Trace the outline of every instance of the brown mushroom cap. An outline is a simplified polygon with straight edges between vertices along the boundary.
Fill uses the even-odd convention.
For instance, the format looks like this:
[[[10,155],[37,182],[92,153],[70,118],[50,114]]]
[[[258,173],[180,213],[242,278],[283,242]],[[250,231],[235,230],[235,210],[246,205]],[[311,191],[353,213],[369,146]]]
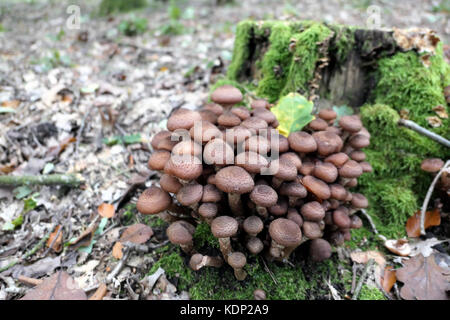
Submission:
[[[169,160],[170,156],[170,152],[165,150],[155,150],[151,155],[148,161],[148,165],[150,169],[155,170],[163,170],[166,163]]]
[[[198,211],[199,215],[205,219],[207,220],[215,218],[217,216],[218,208],[217,204],[215,203],[203,203],[199,206]]]
[[[247,240],[246,247],[252,255],[253,254],[257,254],[261,252],[264,248],[264,244],[263,243],[259,238],[255,237],[251,237]]]
[[[302,233],[300,228],[294,221],[287,219],[283,218],[279,218],[272,221],[269,226],[269,233],[272,239],[278,244],[282,246],[289,247],[293,247],[297,246],[301,243],[302,239]]]
[[[348,155],[342,152],[338,152],[340,153],[337,153],[330,155],[324,159],[324,162],[328,162],[333,164],[335,167],[339,168],[341,167],[348,161],[349,157]]]
[[[296,153],[292,152],[285,152],[287,153],[283,153],[280,155],[280,159],[285,158],[291,161],[297,169],[298,170],[300,170],[302,166],[302,161],[298,155]]]
[[[222,198],[222,193],[216,186],[211,184],[208,184],[204,186],[203,191],[202,202],[219,202]]]
[[[158,150],[163,150],[170,151],[172,150],[174,146],[178,144],[180,139],[175,136],[175,135],[172,134],[169,136],[162,137],[158,139],[158,143],[155,149]]]
[[[215,181],[216,179],[216,186],[221,190],[228,193],[233,193],[240,194],[247,193],[252,191],[254,187],[254,182],[252,178],[248,172],[242,168],[237,166],[230,166],[220,169],[216,174]]]
[[[358,208],[367,208],[368,206],[368,202],[367,198],[363,195],[359,193],[353,193],[352,196],[351,203],[353,207]]]
[[[346,178],[356,178],[360,176],[363,173],[362,168],[356,161],[352,160],[348,160],[342,167],[338,169],[339,175],[340,176]]]
[[[270,106],[267,100],[263,99],[256,99],[251,102],[251,108],[254,109],[262,108],[269,109]]]
[[[203,121],[199,121],[192,127],[191,128],[189,132],[193,140],[201,144],[205,143],[215,138],[222,138],[222,132],[213,124],[211,122],[202,120]]]
[[[217,116],[220,116],[224,111],[222,106],[216,103],[212,102],[211,103],[207,103],[207,104],[203,106],[203,109],[208,110],[212,112]]]
[[[180,108],[174,112],[169,118],[167,122],[167,126],[168,130],[173,131],[177,129],[183,129],[188,130],[194,126],[195,122],[203,120],[198,112],[183,108]]]
[[[306,237],[310,239],[314,239],[321,238],[323,234],[319,223],[318,222],[308,221],[304,221],[302,228],[303,233],[305,236]]]
[[[361,161],[363,162],[359,162],[360,165],[364,173],[367,172],[372,172],[373,170],[373,169],[370,163],[366,161]]]
[[[421,165],[421,169],[427,172],[433,172],[431,173],[438,172],[444,165],[444,161],[438,158],[429,158],[431,159],[426,159],[422,161]]]
[[[202,151],[202,146],[195,142],[191,140],[186,140],[178,143],[172,148],[172,154],[179,155],[190,155],[197,156],[201,155]]]
[[[362,123],[358,116],[353,115],[349,115],[347,116],[342,116],[339,121],[339,123],[340,127],[346,131],[353,133],[353,132],[357,132],[362,129]]]
[[[138,199],[136,206],[138,211],[142,214],[155,214],[163,211],[169,208],[172,202],[172,199],[168,193],[160,188],[155,186],[151,186],[142,193]]]
[[[261,154],[265,155],[266,154],[270,151],[271,147],[271,145],[269,141],[264,137],[262,136],[257,135],[249,137],[245,142],[244,145],[246,151],[252,151]]]
[[[306,158],[302,160],[302,166],[299,171],[302,175],[312,175],[314,171],[315,167],[315,163],[310,159],[308,158]]]
[[[309,249],[309,254],[312,261],[319,262],[327,259],[331,257],[332,249],[330,244],[326,240],[322,239],[315,239],[311,241]]]
[[[308,124],[308,128],[312,129],[310,130],[319,131],[326,130],[327,126],[328,128],[328,123],[324,119],[318,118],[317,118],[313,120]]]
[[[300,183],[296,182],[286,182],[281,185],[281,186],[279,191],[281,195],[298,198],[305,198],[307,195],[307,191],[305,187]]]
[[[163,174],[160,179],[160,185],[162,189],[168,192],[172,193],[176,193],[180,190],[183,185],[180,183],[178,179],[172,176],[167,174]]]
[[[266,129],[268,126],[267,122],[260,118],[256,117],[250,117],[242,122],[241,125],[246,128],[250,130],[254,130],[257,134],[261,129]]]
[[[203,194],[203,186],[197,183],[191,183],[186,185],[185,185],[181,188],[177,194],[177,199],[182,205],[186,206],[190,206],[197,203],[201,201]]]
[[[212,221],[211,226],[211,231],[216,238],[225,238],[232,237],[237,233],[239,225],[236,219],[233,218],[229,216],[219,216]]]
[[[240,123],[241,125],[241,119],[237,116],[234,114],[230,112],[226,112],[220,116],[219,117],[217,121],[220,126],[227,127],[231,127],[238,126]]]
[[[253,116],[256,117],[263,119],[266,123],[271,124],[277,120],[276,116],[269,110],[268,110],[264,108],[258,108],[253,110]]]
[[[217,88],[212,92],[211,96],[211,100],[214,102],[224,106],[225,105],[233,105],[238,103],[242,101],[243,97],[243,96],[240,90],[235,87],[231,85],[224,85]]]
[[[315,195],[319,198],[324,200],[330,198],[331,194],[329,186],[324,182],[312,176],[309,176],[309,175],[302,178],[302,182],[306,189],[313,193]]]
[[[268,208],[269,212],[273,215],[276,216],[280,216],[285,215],[288,209],[288,201],[283,197],[278,197],[278,200],[276,204]]]
[[[325,216],[325,211],[321,204],[316,201],[312,201],[305,204],[301,207],[301,213],[302,215],[305,220],[314,221],[318,221],[322,220]]]
[[[351,219],[351,223],[350,228],[353,229],[358,229],[362,227],[363,225],[363,223],[361,219],[356,215],[353,215],[349,218]]]
[[[356,149],[361,149],[369,146],[370,144],[370,140],[364,135],[360,134],[356,134],[350,138],[349,142],[351,146],[352,147]]]
[[[289,208],[287,214],[286,218],[295,222],[300,227],[302,226],[304,221],[302,216],[298,213],[297,209],[293,208]]]
[[[232,113],[237,116],[242,120],[246,120],[246,119],[250,118],[251,115],[249,110],[245,107],[235,107],[230,110],[231,112]]]
[[[205,145],[203,153],[203,158],[205,163],[208,164],[220,165],[233,164],[234,162],[234,152],[231,146],[221,139],[215,139],[210,141]]]
[[[263,221],[257,216],[253,215],[246,218],[243,223],[243,229],[249,234],[253,236],[255,236],[263,230],[264,226]]]
[[[203,109],[198,110],[198,112],[200,115],[203,121],[207,121],[213,124],[217,124],[218,116],[213,111],[205,109],[201,108]]]
[[[344,186],[343,186],[339,184],[331,184],[330,186],[331,198],[341,201],[344,201],[346,198],[348,193]]]
[[[333,221],[340,229],[350,228],[351,222],[350,218],[348,214],[348,210],[344,210],[343,207],[340,207],[334,211],[333,214]]]
[[[353,160],[360,162],[365,160],[366,159],[366,155],[363,151],[359,150],[353,150],[349,155],[349,157]]]
[[[343,142],[341,138],[337,134],[327,131],[321,131],[317,132],[313,132],[312,136],[315,140],[317,145],[317,152],[323,156],[327,156],[340,151],[343,146]]]
[[[315,139],[309,134],[305,132],[301,131],[297,131],[289,134],[288,139],[290,148],[294,150],[295,151],[303,153],[308,153],[313,152],[317,150],[317,144]]]
[[[259,154],[255,152],[249,151],[245,152],[243,152],[237,155],[235,159],[235,164],[243,168],[247,171],[251,173],[255,173],[256,174],[261,173],[261,169],[266,168],[267,168],[269,164],[266,158]]]
[[[239,269],[243,268],[246,264],[247,262],[246,258],[244,254],[240,252],[233,252],[232,254],[228,256],[227,261],[227,262],[231,267],[235,269]]]
[[[323,109],[319,111],[318,116],[322,119],[328,121],[330,121],[336,119],[337,115],[337,114],[333,109],[327,108],[328,109]]]
[[[195,230],[193,226],[188,223],[184,221],[177,221],[173,223],[167,228],[166,233],[171,243],[179,245],[187,245],[191,243],[192,243],[192,237]]]
[[[165,130],[163,130],[154,135],[151,141],[151,145],[153,148],[154,149],[158,149],[158,146],[159,144],[163,139],[170,138],[171,134],[173,134],[169,131]]]
[[[252,136],[252,134],[249,129],[246,128],[242,126],[238,126],[228,129],[226,129],[224,136],[224,140],[231,145],[240,143]]]
[[[287,158],[280,158],[277,160],[273,160],[269,165],[274,174],[275,177],[284,181],[292,181],[296,179],[297,177],[297,169],[295,165]],[[278,166],[278,170],[276,170],[277,165]]]
[[[203,168],[201,161],[197,157],[184,155],[182,156],[172,155],[164,168],[164,172],[168,174],[173,175],[183,180],[194,180],[202,174]]]
[[[338,171],[336,167],[332,164],[328,162],[317,162],[315,166],[314,173],[313,171],[314,176],[328,183],[332,183],[333,182],[337,179],[338,175]]]
[[[250,198],[252,202],[259,206],[264,207],[269,207],[273,206],[277,203],[278,199],[278,195],[276,191],[271,187],[267,185],[261,184],[260,185],[256,185],[250,194]]]

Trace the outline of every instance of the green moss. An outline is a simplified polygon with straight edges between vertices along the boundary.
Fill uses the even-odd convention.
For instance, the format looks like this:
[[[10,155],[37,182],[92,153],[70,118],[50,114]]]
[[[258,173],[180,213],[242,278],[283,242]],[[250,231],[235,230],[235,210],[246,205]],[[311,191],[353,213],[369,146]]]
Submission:
[[[211,232],[210,227],[207,223],[203,222],[197,226],[193,237],[195,246],[198,250],[207,245],[208,247],[219,248],[219,244],[217,238],[215,238]]]
[[[385,296],[383,294],[380,290],[376,288],[372,288],[364,284],[362,287],[359,298],[359,300],[386,300]]]
[[[234,47],[233,52],[233,58],[231,63],[228,68],[227,75],[229,79],[237,80],[242,67],[246,62],[249,58],[250,53],[249,50],[249,42],[251,38],[254,23],[251,21],[243,21],[238,24],[236,31]]]
[[[177,249],[176,251],[171,253],[171,254],[164,252],[157,262],[153,265],[148,274],[153,274],[160,267],[165,270],[165,273],[170,280],[175,283],[177,282],[177,287],[181,290],[185,290],[189,286],[190,286],[194,279],[193,272],[184,262]]]
[[[335,37],[334,41],[330,44],[330,51],[336,58],[338,64],[343,64],[346,60],[350,51],[354,49],[355,40],[354,31],[355,28],[346,26],[338,25],[331,25],[330,28],[335,33]]]
[[[118,12],[127,12],[132,10],[137,9],[143,8],[147,6],[147,1],[145,0],[102,0],[99,7],[99,15],[106,15]]]

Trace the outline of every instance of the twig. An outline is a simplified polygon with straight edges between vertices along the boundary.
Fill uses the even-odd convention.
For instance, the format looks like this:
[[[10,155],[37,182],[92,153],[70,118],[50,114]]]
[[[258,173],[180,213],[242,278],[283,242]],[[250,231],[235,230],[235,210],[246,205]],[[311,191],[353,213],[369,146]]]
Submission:
[[[75,154],[78,154],[79,144],[84,130],[87,119],[89,116],[93,108],[89,108],[85,114],[82,120],[82,122],[79,131],[78,131],[75,143]],[[78,103],[79,101],[80,97],[79,99],[78,97]]]
[[[0,176],[0,186],[10,186],[33,185],[64,185],[73,187],[77,187],[82,184],[83,181],[78,178],[74,175],[68,174],[51,174],[47,175],[26,175],[18,176],[8,175]]]
[[[268,272],[274,283],[278,285],[278,283],[275,278],[273,274],[269,268],[268,267],[264,259],[265,258],[261,258],[263,262],[264,266],[264,269]]]
[[[372,219],[368,213],[363,209],[360,209],[360,211],[366,218],[369,222],[369,225],[370,223],[372,229],[375,234],[378,234],[378,232]]]
[[[26,276],[20,275],[17,280],[22,283],[25,284],[29,285],[34,286],[40,285],[43,281],[44,280],[32,278]]]
[[[50,236],[50,232],[39,241],[32,249],[25,253],[22,257],[15,261],[10,263],[4,267],[0,268],[0,273],[1,273],[7,270],[26,259],[30,256],[37,252],[45,243],[49,237]]]
[[[126,249],[126,250],[122,258],[121,259],[110,274],[109,273],[106,279],[106,282],[109,283],[113,280],[122,269],[124,266],[129,256],[130,250]]]
[[[352,300],[357,300],[358,298],[363,285],[366,279],[370,269],[371,269],[373,264],[374,264],[374,259],[370,259],[367,263],[364,269],[359,281],[355,290],[355,292],[352,297]]]
[[[449,148],[450,148],[450,141],[441,136],[422,127],[410,120],[400,119],[398,122],[398,124],[413,130]]]
[[[450,160],[448,160],[438,173],[437,173],[432,182],[428,190],[421,209],[420,222],[420,231],[421,235],[425,235],[425,215],[427,207],[435,186],[438,180],[442,174],[444,170],[446,170],[450,165]]]
[[[102,283],[97,289],[93,295],[88,299],[91,300],[102,300],[105,296],[107,293],[107,288],[106,284]]]

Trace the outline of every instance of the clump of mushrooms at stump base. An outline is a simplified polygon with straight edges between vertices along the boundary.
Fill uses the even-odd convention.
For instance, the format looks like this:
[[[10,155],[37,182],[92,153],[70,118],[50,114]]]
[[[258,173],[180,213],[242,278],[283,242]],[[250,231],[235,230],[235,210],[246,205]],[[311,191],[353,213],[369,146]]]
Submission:
[[[142,193],[138,200],[137,209],[141,214],[160,214],[161,218],[171,223],[167,230],[168,239],[191,257],[189,265],[195,271],[207,266],[220,267],[224,262],[233,268],[237,280],[246,279],[245,266],[250,255],[264,255],[268,260],[287,261],[298,246],[308,244],[310,260],[323,261],[332,255],[332,246],[341,245],[351,237],[350,229],[362,227],[362,220],[353,213],[369,205],[364,195],[349,190],[357,185],[358,176],[373,171],[362,150],[370,144],[370,134],[363,126],[358,116],[341,116],[336,123],[337,113],[330,109],[321,110],[310,123],[300,131],[292,132],[286,138],[276,129],[279,124],[274,114],[270,111],[271,105],[263,99],[253,100],[249,108],[235,105],[242,102],[242,94],[237,88],[227,85],[217,88],[212,94],[212,101],[195,111],[181,108],[172,113],[167,122],[167,129],[156,134],[150,142],[153,150],[148,163],[150,169],[161,172],[160,187],[153,185]],[[197,225],[202,222],[209,224],[213,237],[218,239],[221,255],[213,256],[196,251],[193,237]],[[279,154],[278,158],[271,159],[271,154]]]

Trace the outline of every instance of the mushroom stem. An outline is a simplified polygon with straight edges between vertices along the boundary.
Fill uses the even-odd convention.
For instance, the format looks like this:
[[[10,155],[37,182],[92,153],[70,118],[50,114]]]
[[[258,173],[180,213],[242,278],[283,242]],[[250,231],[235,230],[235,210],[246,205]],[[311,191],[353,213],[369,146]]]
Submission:
[[[228,257],[232,252],[231,242],[229,237],[225,238],[221,238],[217,239],[219,240],[220,249],[222,253],[224,260],[227,261]]]
[[[192,256],[189,264],[191,268],[195,271],[197,271],[201,269],[201,268],[205,266],[209,266],[219,268],[223,265],[223,260],[221,257],[207,256],[202,255],[197,253]]]
[[[240,194],[236,193],[229,193],[228,196],[228,200],[231,211],[237,216],[242,216],[243,214],[243,208]]]
[[[256,210],[259,215],[263,218],[266,219],[268,216],[268,211],[266,207],[258,206],[256,206]]]
[[[234,268],[234,274],[236,278],[238,281],[242,281],[245,280],[246,276],[247,276],[247,272],[242,268]]]
[[[191,241],[192,242],[188,244],[180,245],[180,246],[183,251],[188,254],[192,254],[194,250],[193,242]]]

